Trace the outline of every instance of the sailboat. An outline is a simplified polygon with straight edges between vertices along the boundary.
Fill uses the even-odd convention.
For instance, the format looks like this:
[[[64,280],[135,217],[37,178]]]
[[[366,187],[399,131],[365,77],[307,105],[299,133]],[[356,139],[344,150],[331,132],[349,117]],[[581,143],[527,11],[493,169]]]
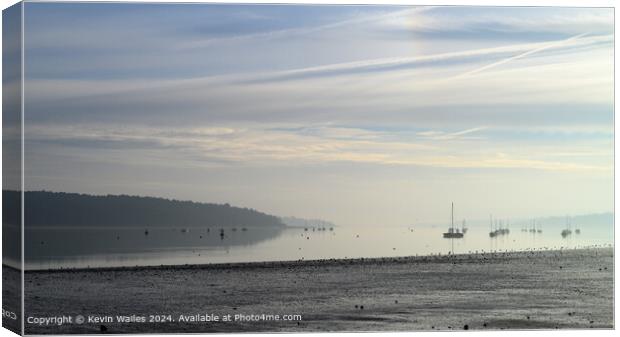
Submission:
[[[508,221],[506,221],[506,227],[504,227],[504,223],[503,220],[500,220],[500,227],[498,233],[498,234],[503,235],[509,234],[510,232],[508,226]]]
[[[494,230],[494,224],[492,215],[490,215],[490,229],[489,236],[492,238],[497,236],[498,235],[498,231],[496,230]]]
[[[451,224],[451,226],[448,230],[448,232],[443,233],[443,237],[446,238],[463,238],[464,234],[460,232],[459,231],[459,230],[454,228],[454,206],[452,202]]]
[[[561,234],[564,239],[567,236],[572,234],[572,232],[570,228],[570,223],[568,215],[566,218],[566,229],[562,230]]]
[[[508,229],[509,223],[507,219],[506,221],[506,227],[504,227],[504,221],[502,220],[495,219],[495,223],[491,214],[490,216],[490,229],[489,236],[492,238],[502,235],[506,235],[510,233],[509,227]]]

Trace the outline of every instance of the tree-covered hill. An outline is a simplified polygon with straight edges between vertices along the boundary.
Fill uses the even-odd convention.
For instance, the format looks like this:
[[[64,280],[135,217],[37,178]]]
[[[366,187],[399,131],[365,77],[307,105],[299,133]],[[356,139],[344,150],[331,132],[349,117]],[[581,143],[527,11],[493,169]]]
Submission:
[[[227,204],[214,204],[125,195],[110,195],[100,196],[70,193],[39,191],[29,191],[24,194],[25,210],[25,225],[30,226],[73,226],[78,227],[101,226],[154,227],[193,227],[197,226],[216,227],[259,227],[274,226],[281,227],[285,226],[278,217],[266,214],[252,209],[235,207]],[[19,207],[19,191],[3,191],[3,199],[7,202],[16,201],[9,208]],[[19,223],[18,219],[12,219],[12,217],[19,216],[19,212],[5,212],[4,223]]]

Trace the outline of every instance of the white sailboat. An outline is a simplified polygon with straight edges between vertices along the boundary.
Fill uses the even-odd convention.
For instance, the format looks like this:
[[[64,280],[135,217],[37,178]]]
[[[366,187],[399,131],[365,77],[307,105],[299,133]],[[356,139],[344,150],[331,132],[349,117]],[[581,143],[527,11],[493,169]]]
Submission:
[[[448,230],[448,232],[443,233],[443,237],[446,238],[463,238],[464,234],[457,229],[454,228],[454,206],[452,202],[451,224],[451,226]]]

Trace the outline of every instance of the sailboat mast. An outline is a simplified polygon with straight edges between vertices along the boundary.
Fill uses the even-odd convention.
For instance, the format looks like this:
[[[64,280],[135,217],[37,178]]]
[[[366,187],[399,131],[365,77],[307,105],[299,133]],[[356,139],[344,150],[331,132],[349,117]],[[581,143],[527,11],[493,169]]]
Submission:
[[[451,228],[454,229],[454,206],[452,201],[451,208]]]

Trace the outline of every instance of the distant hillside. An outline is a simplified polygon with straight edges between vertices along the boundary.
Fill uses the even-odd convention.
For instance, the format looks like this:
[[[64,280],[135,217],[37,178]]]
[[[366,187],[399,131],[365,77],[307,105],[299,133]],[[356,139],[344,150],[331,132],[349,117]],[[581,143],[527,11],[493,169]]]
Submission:
[[[317,227],[315,228],[324,227],[326,228],[335,227],[335,225],[328,221],[317,219],[305,219],[294,217],[280,217],[281,221],[286,225],[292,227]]]
[[[585,214],[581,215],[569,216],[569,221],[572,225],[579,226],[586,226],[609,225],[614,225],[614,213],[600,213],[598,214]],[[540,218],[536,220],[538,223],[552,225],[565,226],[567,220],[566,216],[556,216],[550,217]]]
[[[262,213],[252,209],[235,207],[225,204],[214,204],[172,200],[160,198],[119,195],[96,196],[81,194],[38,191],[26,192],[24,196],[26,208],[25,213],[26,224],[37,226],[66,226],[87,227],[91,226],[164,227],[174,226],[185,227],[205,226],[216,227],[285,227],[278,217]],[[19,200],[19,192],[13,191],[3,191],[4,201]],[[20,215],[16,211],[5,215],[5,220],[9,223],[18,223],[18,219],[11,218]]]

